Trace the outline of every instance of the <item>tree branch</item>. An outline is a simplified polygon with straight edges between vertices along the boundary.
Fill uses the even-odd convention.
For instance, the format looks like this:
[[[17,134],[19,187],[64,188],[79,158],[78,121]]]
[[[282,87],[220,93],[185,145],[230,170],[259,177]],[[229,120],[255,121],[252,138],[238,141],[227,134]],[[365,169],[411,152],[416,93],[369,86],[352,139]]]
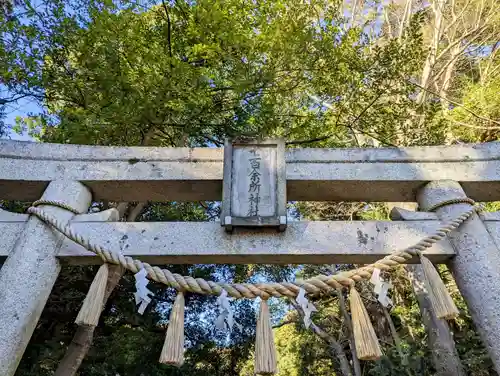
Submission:
[[[338,342],[322,328],[311,321],[310,327],[314,333],[326,343],[329,347],[329,348],[336,357],[339,363],[340,371],[343,376],[353,376],[350,366],[345,353],[342,347],[339,342]],[[296,310],[301,318],[304,318],[304,313],[299,305],[292,299],[289,299],[290,303]]]
[[[271,327],[274,329],[276,329],[286,325],[297,323],[297,320],[291,319],[290,320],[286,320],[280,323],[273,326]]]
[[[162,4],[167,18],[167,36],[169,55],[170,59],[172,59],[172,54],[171,35],[171,23],[170,16],[168,10],[168,8],[164,0],[162,0]],[[170,61],[171,68],[173,66],[172,61]]]
[[[127,222],[134,222],[139,215],[142,211],[146,205],[146,202],[139,202],[134,206],[130,212],[127,217]]]
[[[479,119],[487,122],[494,123],[500,125],[500,121],[498,121],[488,118],[485,117],[476,113],[468,108],[462,104],[455,101],[449,99],[437,93],[418,84],[409,80],[406,81],[409,82],[409,83],[420,88],[421,89],[442,99],[445,100],[454,105],[462,108],[467,112]]]
[[[224,144],[224,143],[217,140],[209,136],[203,135],[202,137],[211,142],[215,145],[219,147],[223,146]]]
[[[442,58],[445,54],[457,44],[461,43],[464,40],[473,35],[477,32],[477,33],[469,42],[470,45],[474,40],[478,38],[483,31],[486,30],[487,26],[483,26],[475,29],[457,39],[451,43],[446,47],[437,55],[435,60],[436,62]]]
[[[0,98],[0,105],[3,105],[8,104],[13,102],[17,102],[17,101],[26,97],[30,96],[30,94],[24,94],[17,97],[13,98],[6,99],[8,98]]]
[[[357,123],[361,117],[365,114],[368,109],[373,106],[378,99],[383,95],[380,92],[368,105],[364,107],[362,111],[348,124],[340,124],[346,127],[352,131],[354,129],[361,133],[369,136],[373,138],[382,143],[389,144],[377,138],[363,130],[352,126]],[[335,136],[335,133],[312,139],[306,140],[302,140],[292,141],[286,142],[286,145],[296,145],[316,142],[323,141]],[[318,98],[309,94],[308,94],[310,98],[331,110],[335,110],[331,105],[327,103],[322,101]],[[394,144],[389,146],[395,146]]]
[[[403,352],[401,348],[401,341],[398,333],[389,312],[386,307],[381,304],[381,307],[385,318],[388,324],[390,332],[394,342],[394,344],[399,355],[402,363],[403,365],[407,365],[408,361]],[[409,376],[411,375],[407,370]]]

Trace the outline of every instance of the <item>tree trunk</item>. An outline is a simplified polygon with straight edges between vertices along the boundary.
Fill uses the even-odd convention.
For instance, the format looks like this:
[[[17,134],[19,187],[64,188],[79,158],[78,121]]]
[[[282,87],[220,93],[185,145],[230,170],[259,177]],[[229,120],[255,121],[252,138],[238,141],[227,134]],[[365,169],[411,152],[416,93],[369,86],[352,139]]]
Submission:
[[[332,355],[336,357],[339,362],[339,366],[343,376],[353,376],[348,359],[342,347],[338,342],[334,340],[332,342],[332,337],[328,336],[328,338],[324,338],[325,341],[327,341],[329,348],[332,353]],[[311,323],[311,327],[316,334],[319,335],[318,330],[323,330],[319,328],[313,323]],[[322,332],[325,334],[327,333]]]
[[[442,36],[443,26],[443,9],[445,5],[445,0],[434,0],[430,2],[433,16],[432,32],[432,36],[429,47],[429,52],[425,61],[420,80],[420,86],[424,88],[420,92],[417,96],[416,103],[420,105],[424,103],[427,94],[425,91],[432,80],[432,73],[436,62],[439,45]]]
[[[424,278],[423,269],[420,264],[406,266],[415,293],[418,301],[424,326],[428,337],[428,345],[431,350],[433,363],[436,369],[436,376],[464,376],[466,375],[457,352],[452,334],[446,321],[438,318],[432,310],[430,301],[427,293],[424,287]]]
[[[59,364],[54,376],[71,376],[75,375],[88,352],[92,344],[95,327],[91,326],[81,325],[78,328],[62,360]],[[109,265],[109,273],[103,303],[104,307],[112,292],[120,280],[124,272],[124,268],[119,265]]]
[[[83,360],[87,354],[92,344],[95,327],[82,325],[78,327],[76,332],[69,346],[54,375],[55,376],[74,376],[78,370]],[[112,292],[117,285],[126,270],[119,265],[110,265],[106,288],[103,303],[104,308]],[[127,221],[131,222],[135,220],[145,206],[145,203],[137,203],[131,210],[127,217]],[[122,217],[128,207],[127,203],[121,203],[117,206]]]
[[[351,352],[353,367],[355,376],[362,376],[362,372],[355,345],[354,338],[352,323],[349,313],[347,312],[345,299],[343,294],[342,289],[338,289],[337,294],[339,298],[340,308],[342,314],[349,333],[349,337],[348,341]]]
[[[346,355],[341,345],[330,335],[322,328],[311,321],[310,327],[314,333],[324,341],[327,345],[333,356],[337,358],[338,362],[338,367],[334,370],[339,373],[343,376],[353,376],[352,370]],[[295,301],[291,299],[290,302],[296,310],[301,318],[303,318],[304,314],[301,308]]]

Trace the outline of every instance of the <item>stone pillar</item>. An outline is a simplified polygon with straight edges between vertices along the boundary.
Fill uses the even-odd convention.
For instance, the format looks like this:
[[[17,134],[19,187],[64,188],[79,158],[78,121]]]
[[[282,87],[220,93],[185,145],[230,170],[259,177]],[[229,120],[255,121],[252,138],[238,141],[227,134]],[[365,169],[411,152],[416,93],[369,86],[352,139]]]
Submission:
[[[433,364],[436,371],[436,376],[464,376],[465,372],[456,349],[454,340],[446,320],[438,318],[432,308],[429,296],[425,288],[425,280],[423,268],[420,264],[407,264],[405,267],[418,303],[424,327],[427,334],[427,342],[431,355]],[[392,220],[425,220],[422,214],[426,215],[428,220],[437,219],[435,213],[416,212],[417,207],[416,203],[408,203],[402,202],[397,203],[398,207],[394,207],[390,214]],[[395,205],[387,204],[390,207]]]
[[[449,266],[459,289],[465,300],[475,324],[494,364],[496,370],[500,375],[500,253],[488,231],[478,215],[475,213],[456,230],[449,234],[449,238],[456,251],[456,256],[450,261]],[[430,182],[419,191],[417,197],[421,210],[426,210],[445,201],[453,199],[462,199],[467,197],[459,182],[445,180]],[[470,203],[460,203],[442,206],[436,209],[436,213],[441,220],[445,221],[455,217],[471,208]]]
[[[26,223],[26,227],[0,270],[0,376],[13,376],[25,350],[60,271],[60,265],[56,257],[63,240],[63,236],[32,215]],[[48,186],[41,199],[62,201],[82,213],[86,212],[91,202],[91,193],[85,186],[78,182],[72,181],[53,181]],[[64,222],[69,222],[75,214],[57,207],[40,205],[42,209],[58,218]]]

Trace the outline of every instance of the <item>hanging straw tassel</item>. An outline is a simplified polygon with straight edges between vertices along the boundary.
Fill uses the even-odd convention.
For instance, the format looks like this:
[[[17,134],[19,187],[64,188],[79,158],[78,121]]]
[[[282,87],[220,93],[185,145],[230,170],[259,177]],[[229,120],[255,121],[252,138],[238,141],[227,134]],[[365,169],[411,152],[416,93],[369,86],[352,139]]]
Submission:
[[[164,345],[161,352],[159,363],[173,365],[179,367],[183,365],[184,361],[184,313],[185,301],[183,292],[178,292],[171,312]]]
[[[103,304],[109,271],[107,263],[103,263],[100,267],[92,283],[81,308],[74,323],[81,325],[86,325],[96,327],[98,324],[99,318],[103,309]]]
[[[381,357],[382,353],[377,338],[366,309],[359,294],[353,284],[350,289],[350,307],[352,320],[354,340],[358,358],[362,360],[375,360]]]
[[[425,278],[425,282],[431,304],[438,318],[450,320],[455,318],[460,314],[438,272],[430,260],[421,253],[419,253],[420,260],[423,270]]]
[[[257,322],[256,332],[255,355],[255,364],[254,373],[258,375],[273,375],[277,373],[277,359],[274,341],[274,337],[270,320],[269,308],[266,300],[262,299],[260,305],[260,310]]]

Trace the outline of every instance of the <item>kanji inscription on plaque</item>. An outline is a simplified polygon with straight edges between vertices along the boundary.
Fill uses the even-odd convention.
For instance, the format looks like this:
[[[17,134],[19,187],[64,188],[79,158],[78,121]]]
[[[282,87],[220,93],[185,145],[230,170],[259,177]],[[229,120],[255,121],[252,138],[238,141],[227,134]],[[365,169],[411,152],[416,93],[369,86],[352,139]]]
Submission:
[[[226,143],[224,155],[224,187],[222,223],[228,230],[232,230],[233,226],[279,226],[283,231],[286,224],[286,212],[284,144],[282,140],[248,141],[237,140],[230,143]]]

